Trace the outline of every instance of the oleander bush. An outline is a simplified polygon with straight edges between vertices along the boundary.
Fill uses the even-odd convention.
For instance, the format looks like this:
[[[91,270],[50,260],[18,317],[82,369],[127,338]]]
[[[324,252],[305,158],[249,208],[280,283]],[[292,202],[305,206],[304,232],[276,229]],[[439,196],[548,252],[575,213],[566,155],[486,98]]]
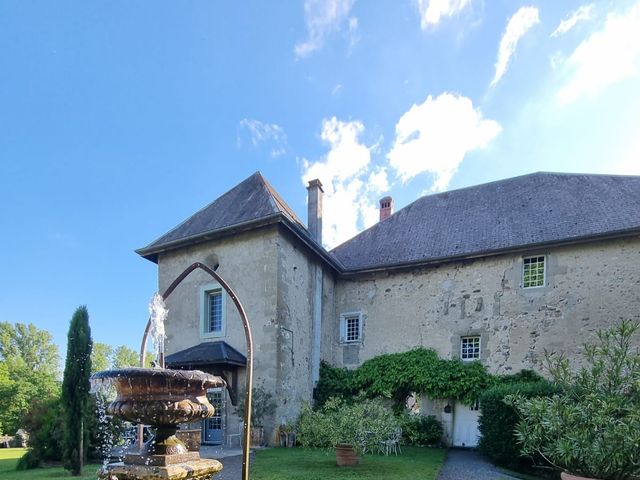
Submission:
[[[640,352],[638,336],[640,321],[623,321],[616,326],[598,332],[598,343],[584,346],[585,366],[575,372],[571,367],[568,359],[562,355],[547,354],[547,367],[554,382],[562,391],[551,397],[527,398],[520,394],[508,396],[506,401],[517,410],[520,420],[516,428],[516,433],[523,455],[539,455],[556,468],[568,471],[574,474],[604,480],[632,480],[640,477]]]
[[[314,410],[307,404],[303,405],[297,424],[297,439],[302,446],[328,448],[340,443],[352,444],[356,450],[362,451],[365,446],[370,447],[379,445],[381,441],[386,440],[400,425],[399,421],[381,399],[371,399],[361,398],[351,403],[347,403],[337,397],[333,397],[328,399],[322,408]]]

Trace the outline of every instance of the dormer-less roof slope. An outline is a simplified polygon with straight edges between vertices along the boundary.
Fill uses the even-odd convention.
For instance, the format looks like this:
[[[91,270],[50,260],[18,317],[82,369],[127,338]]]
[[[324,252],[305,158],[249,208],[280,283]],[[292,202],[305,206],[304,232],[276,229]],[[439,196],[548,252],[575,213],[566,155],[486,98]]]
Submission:
[[[457,258],[471,257],[548,245],[583,241],[629,234],[640,234],[640,176],[581,175],[550,173],[535,173],[519,177],[422,197],[391,216],[334,249],[331,253],[339,260],[347,271],[363,271],[407,265],[436,263]]]
[[[264,178],[260,172],[256,172],[245,180],[168,232],[147,246],[135,252],[150,260],[156,262],[158,253],[188,245],[220,236],[284,220],[287,224],[306,240],[310,240],[309,233],[290,207],[284,202],[280,196]]]

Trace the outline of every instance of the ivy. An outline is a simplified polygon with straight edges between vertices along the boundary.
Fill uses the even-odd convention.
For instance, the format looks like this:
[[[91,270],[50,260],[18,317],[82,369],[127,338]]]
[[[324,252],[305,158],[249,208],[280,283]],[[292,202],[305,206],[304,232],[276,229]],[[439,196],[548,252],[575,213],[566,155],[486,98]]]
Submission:
[[[328,399],[332,397],[338,397],[347,400],[354,396],[357,392],[354,387],[353,382],[353,377],[354,371],[343,368],[334,367],[323,361],[322,360],[320,367],[319,379],[314,390],[314,397],[317,406],[323,406]]]
[[[360,392],[370,398],[379,396],[392,399],[398,408],[403,408],[406,397],[413,392],[423,392],[431,398],[446,398],[457,399],[466,404],[473,404],[484,390],[496,382],[496,377],[489,374],[480,362],[465,362],[440,358],[433,349],[417,348],[406,352],[380,355],[365,362],[358,368],[354,370],[333,367],[323,362],[320,371],[320,378],[316,391],[316,400],[318,405],[322,405],[327,398],[334,396],[349,398]]]

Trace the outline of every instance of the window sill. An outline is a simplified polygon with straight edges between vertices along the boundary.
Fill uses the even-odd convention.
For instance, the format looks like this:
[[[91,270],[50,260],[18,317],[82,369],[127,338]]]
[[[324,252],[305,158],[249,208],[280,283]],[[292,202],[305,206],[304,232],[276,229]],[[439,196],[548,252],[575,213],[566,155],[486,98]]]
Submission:
[[[201,339],[214,338],[222,338],[226,336],[224,331],[219,333],[215,332],[200,332],[200,337]]]

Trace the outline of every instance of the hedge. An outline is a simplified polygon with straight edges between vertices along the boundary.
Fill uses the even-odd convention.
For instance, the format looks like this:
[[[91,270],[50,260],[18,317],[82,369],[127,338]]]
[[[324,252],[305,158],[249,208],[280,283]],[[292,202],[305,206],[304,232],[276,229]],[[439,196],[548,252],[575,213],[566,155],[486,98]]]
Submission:
[[[558,392],[558,388],[544,380],[540,379],[536,381],[522,382],[512,382],[508,380],[489,389],[480,396],[481,415],[479,421],[479,428],[481,435],[479,446],[479,450],[496,464],[515,469],[521,469],[530,466],[530,460],[521,456],[519,445],[516,440],[514,430],[520,418],[512,407],[504,403],[504,398],[508,395],[517,393],[528,398],[546,396],[550,396]]]

